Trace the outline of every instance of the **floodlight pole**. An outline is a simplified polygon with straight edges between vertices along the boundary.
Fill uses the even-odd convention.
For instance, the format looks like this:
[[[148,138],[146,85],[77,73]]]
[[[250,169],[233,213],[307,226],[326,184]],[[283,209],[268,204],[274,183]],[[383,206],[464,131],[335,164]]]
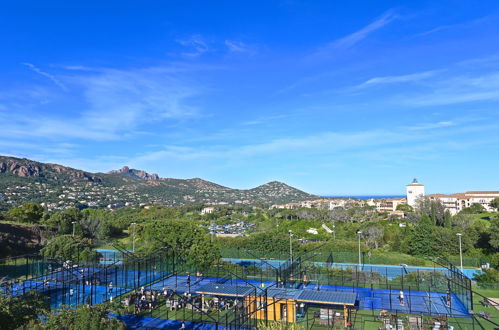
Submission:
[[[362,264],[361,261],[361,243],[360,239],[361,237],[362,231],[359,230],[357,233],[358,235],[358,263],[360,268]]]
[[[292,245],[292,240],[293,234],[291,230],[289,230],[290,248],[290,258],[291,262],[293,262],[293,258]]]
[[[464,275],[463,265],[462,248],[462,241],[461,239],[462,235],[461,233],[457,233],[456,236],[458,236],[459,240],[459,244],[460,258],[460,263],[461,271]]]
[[[74,221],[72,221],[73,228],[71,229],[73,229],[72,231],[72,235],[74,238],[75,234],[75,226],[76,222]]]
[[[133,226],[133,231],[132,246],[132,253],[136,252],[135,251],[135,227],[137,223],[134,222],[130,224]]]

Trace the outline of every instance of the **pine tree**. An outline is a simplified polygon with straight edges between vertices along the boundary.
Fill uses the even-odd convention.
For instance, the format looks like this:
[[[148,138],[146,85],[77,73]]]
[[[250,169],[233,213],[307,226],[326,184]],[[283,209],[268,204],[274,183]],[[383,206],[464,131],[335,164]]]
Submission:
[[[415,255],[428,256],[434,255],[435,251],[434,247],[435,239],[433,228],[434,227],[432,219],[428,216],[424,215],[426,216],[422,216],[421,220],[413,230],[411,234],[410,243],[410,247],[411,253]]]

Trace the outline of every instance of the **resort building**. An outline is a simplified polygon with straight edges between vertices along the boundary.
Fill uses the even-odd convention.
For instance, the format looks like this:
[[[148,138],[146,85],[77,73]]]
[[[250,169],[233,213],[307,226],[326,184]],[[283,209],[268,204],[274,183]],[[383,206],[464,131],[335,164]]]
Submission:
[[[463,193],[457,193],[448,195],[440,194],[433,194],[426,196],[431,199],[436,200],[440,200],[445,207],[453,216],[465,208],[469,207],[474,204],[479,204],[483,206],[487,211],[494,211],[490,206],[490,202],[494,199],[499,197],[499,191],[470,191]]]
[[[384,212],[404,217],[404,212],[400,211],[397,211],[397,207],[402,204],[407,204],[407,202],[406,198],[388,198],[386,199],[371,199],[367,200],[366,204],[370,206],[374,206],[375,207],[377,212]]]
[[[406,185],[407,203],[409,205],[413,207],[413,209],[416,205],[416,203],[417,199],[425,195],[425,190],[424,185],[418,182],[415,178],[412,183]]]

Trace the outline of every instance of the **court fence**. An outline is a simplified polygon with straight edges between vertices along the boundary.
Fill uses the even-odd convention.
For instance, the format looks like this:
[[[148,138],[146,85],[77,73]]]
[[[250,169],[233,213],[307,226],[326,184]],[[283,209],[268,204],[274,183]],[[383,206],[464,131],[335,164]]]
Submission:
[[[167,287],[169,299],[159,300],[149,308],[127,308],[118,313],[121,318],[131,320],[131,313],[137,319],[147,317],[150,328],[155,328],[166,319],[187,321],[237,329],[258,327],[259,322],[272,322],[277,320],[267,318],[267,311],[274,305],[282,306],[284,300],[289,298],[271,295],[272,289],[284,290],[286,295],[307,291],[354,293],[356,298],[355,310],[346,319],[342,312],[319,303],[309,303],[305,306],[298,306],[295,323],[308,329],[312,327],[332,327],[342,322],[355,325],[355,329],[367,328],[369,323],[400,325],[421,322],[428,325],[437,322],[451,324],[485,322],[487,314],[475,315],[472,309],[476,307],[471,290],[471,281],[456,267],[444,258],[434,259],[435,267],[419,271],[409,272],[402,267],[384,266],[351,265],[342,269],[332,268],[334,254],[324,257],[318,251],[311,251],[283,262],[267,259],[263,259],[236,263],[221,261],[207,268],[199,269],[191,263],[178,257],[174,250],[164,249],[145,258],[126,251],[117,252],[114,257],[106,257],[105,264],[100,260],[81,260],[67,261],[30,256],[0,262],[1,293],[20,296],[33,289],[47,296],[54,309],[96,304],[106,302],[126,301],[140,292],[147,300],[159,293],[161,297]],[[225,285],[232,290],[246,290],[244,295],[237,295],[233,298],[219,297],[215,294],[203,297],[197,291],[210,283],[218,286]],[[205,308],[203,302],[226,301],[230,308]],[[172,309],[175,303],[182,305],[178,308]],[[168,301],[173,301],[173,305],[167,306]],[[317,257],[325,261],[317,262]],[[444,272],[435,269],[445,268]]]

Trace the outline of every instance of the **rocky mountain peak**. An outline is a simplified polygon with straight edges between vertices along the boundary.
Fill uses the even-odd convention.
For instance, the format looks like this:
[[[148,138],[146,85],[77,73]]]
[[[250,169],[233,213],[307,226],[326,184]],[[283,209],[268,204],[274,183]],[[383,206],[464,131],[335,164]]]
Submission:
[[[123,166],[121,169],[108,172],[108,174],[118,174],[122,175],[129,176],[145,180],[155,181],[160,179],[159,175],[155,173],[150,174],[145,171],[142,170],[132,169],[127,166]]]

